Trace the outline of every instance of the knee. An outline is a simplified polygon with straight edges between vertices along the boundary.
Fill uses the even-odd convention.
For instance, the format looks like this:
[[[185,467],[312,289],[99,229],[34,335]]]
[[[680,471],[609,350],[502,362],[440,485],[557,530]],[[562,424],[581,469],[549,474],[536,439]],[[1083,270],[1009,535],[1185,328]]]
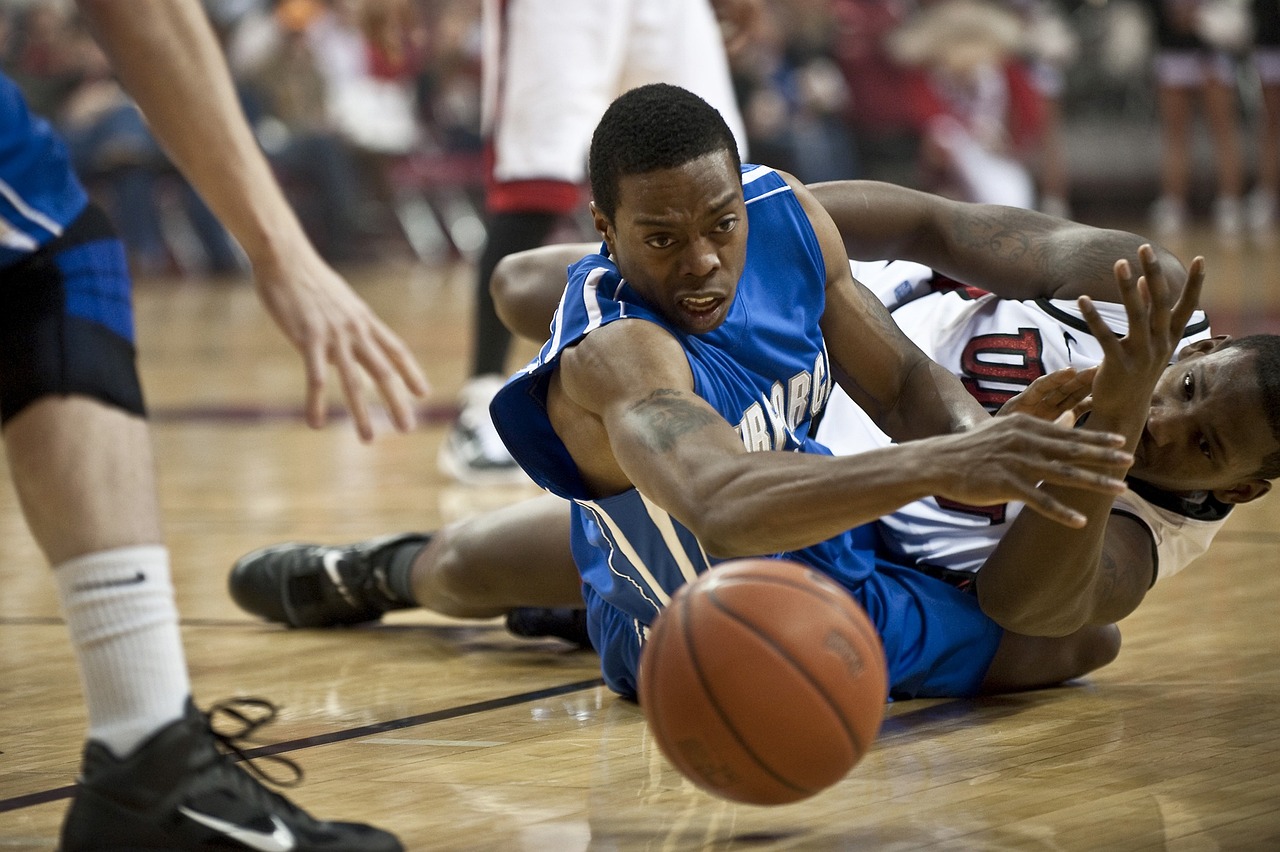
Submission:
[[[508,607],[494,604],[486,573],[474,556],[472,522],[462,521],[448,525],[435,533],[420,559],[420,564],[415,571],[414,584],[415,595],[421,605],[444,615],[461,618],[482,618],[504,614]]]
[[[465,602],[468,592],[468,574],[463,553],[459,546],[459,524],[451,524],[438,531],[433,537],[424,554],[425,562],[424,569],[418,573],[415,590],[421,604],[441,614],[457,617],[466,617]]]
[[[1080,677],[1109,665],[1118,657],[1121,645],[1121,634],[1116,624],[1087,626],[1076,633],[1073,641],[1074,673],[1069,677]]]

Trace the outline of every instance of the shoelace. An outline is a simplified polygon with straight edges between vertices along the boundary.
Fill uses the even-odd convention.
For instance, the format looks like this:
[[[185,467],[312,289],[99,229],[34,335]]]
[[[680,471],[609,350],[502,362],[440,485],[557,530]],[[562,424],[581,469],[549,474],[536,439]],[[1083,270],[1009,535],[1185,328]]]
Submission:
[[[290,788],[299,785],[303,779],[303,771],[297,763],[286,757],[274,754],[249,755],[247,745],[253,742],[252,735],[260,728],[273,722],[279,714],[276,705],[265,699],[253,697],[237,697],[213,703],[206,714],[209,730],[227,754],[234,754],[244,768],[258,779],[274,786]],[[292,778],[278,778],[254,761],[272,761],[292,773]],[[239,724],[239,728],[231,731],[218,730],[214,723],[215,716],[226,717]]]

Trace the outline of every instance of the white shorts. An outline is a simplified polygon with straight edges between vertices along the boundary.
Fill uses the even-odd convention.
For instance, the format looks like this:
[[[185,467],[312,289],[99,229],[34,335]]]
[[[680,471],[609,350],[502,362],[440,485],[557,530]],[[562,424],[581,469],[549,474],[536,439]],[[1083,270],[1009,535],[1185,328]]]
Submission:
[[[1154,67],[1158,85],[1168,88],[1198,88],[1210,81],[1231,85],[1235,82],[1236,64],[1230,55],[1220,52],[1189,50],[1165,50],[1156,55]]]
[[[484,0],[484,74],[483,125],[492,145],[494,182],[555,180],[579,185],[584,179],[590,138],[606,107],[620,94],[639,85],[662,82],[679,85],[699,95],[720,111],[739,143],[740,154],[745,157],[745,130],[734,94],[721,32],[708,0]]]
[[[1261,84],[1267,86],[1273,86],[1280,85],[1280,46],[1273,47],[1268,46],[1255,48],[1252,59]]]

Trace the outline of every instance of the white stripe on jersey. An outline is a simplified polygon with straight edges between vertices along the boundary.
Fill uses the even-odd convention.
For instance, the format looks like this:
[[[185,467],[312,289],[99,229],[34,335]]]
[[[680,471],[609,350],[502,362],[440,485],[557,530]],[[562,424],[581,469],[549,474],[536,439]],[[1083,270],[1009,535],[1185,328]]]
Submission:
[[[591,271],[586,278],[582,289],[578,292],[584,303],[589,320],[586,330],[589,331],[599,326],[601,318],[597,290],[600,277],[606,272],[605,268],[601,267]],[[563,323],[553,322],[554,333],[549,343],[549,348],[544,348],[544,351],[559,352],[563,329]],[[566,315],[566,303],[573,291],[566,287],[557,310],[557,319]],[[531,371],[538,362],[526,366],[526,372]]]
[[[33,223],[55,237],[60,236],[63,232],[62,226],[27,203],[11,185],[0,179],[0,193],[15,209],[18,213],[26,217]]]
[[[5,218],[0,215],[0,246],[26,252],[31,252],[38,248],[38,244],[36,240],[21,231]]]
[[[771,167],[765,166],[757,166],[742,175],[742,184],[745,186],[775,171]]]
[[[576,500],[578,504],[592,512],[601,526],[607,528],[614,543],[610,553],[610,570],[613,575],[630,583],[656,610],[666,606],[670,601],[670,596],[655,579],[633,546],[610,516],[595,501],[585,500]],[[633,567],[638,578],[644,585],[637,581],[637,577],[625,572],[617,570],[612,563],[613,553],[621,554]]]
[[[641,492],[640,497],[648,513],[649,517],[656,527],[680,570],[685,582],[691,582],[697,577],[698,571],[692,563],[680,542],[670,515]],[[703,552],[704,562],[703,568],[706,567],[705,551]]]

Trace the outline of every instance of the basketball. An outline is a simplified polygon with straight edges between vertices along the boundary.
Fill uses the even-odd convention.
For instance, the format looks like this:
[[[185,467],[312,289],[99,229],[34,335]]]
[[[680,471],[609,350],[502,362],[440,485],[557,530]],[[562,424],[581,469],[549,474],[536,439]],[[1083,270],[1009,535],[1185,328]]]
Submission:
[[[651,627],[641,658],[638,686],[640,704],[652,734],[664,756],[689,779],[707,791],[730,800],[759,805],[785,804],[807,798],[840,781],[864,755],[880,730],[887,694],[887,670],[879,635],[858,603],[839,585],[803,565],[774,559],[757,558],[726,561],[680,589]]]

